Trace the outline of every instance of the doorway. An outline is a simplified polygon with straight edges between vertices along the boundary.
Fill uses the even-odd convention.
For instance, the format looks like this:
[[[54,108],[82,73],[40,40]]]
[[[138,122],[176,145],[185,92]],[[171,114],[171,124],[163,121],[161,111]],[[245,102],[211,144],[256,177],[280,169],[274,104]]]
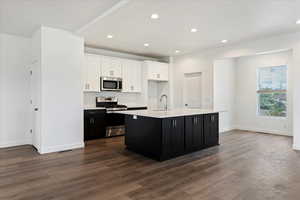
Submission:
[[[201,91],[202,85],[202,73],[200,72],[196,72],[198,73],[186,73],[184,74],[184,78],[183,97],[184,107],[189,108],[201,108],[202,104],[202,89]]]

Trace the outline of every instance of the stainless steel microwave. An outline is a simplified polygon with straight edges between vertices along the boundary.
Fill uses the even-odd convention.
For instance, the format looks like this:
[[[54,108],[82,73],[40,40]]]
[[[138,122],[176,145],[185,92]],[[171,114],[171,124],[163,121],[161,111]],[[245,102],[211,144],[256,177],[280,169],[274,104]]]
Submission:
[[[122,91],[122,78],[106,77],[101,77],[100,81],[100,85],[101,91]]]

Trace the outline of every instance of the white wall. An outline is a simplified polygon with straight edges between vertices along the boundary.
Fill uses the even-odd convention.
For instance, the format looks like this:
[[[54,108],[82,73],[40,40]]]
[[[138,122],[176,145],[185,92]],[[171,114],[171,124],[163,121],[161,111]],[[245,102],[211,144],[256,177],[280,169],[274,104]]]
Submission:
[[[147,106],[147,103],[144,94],[140,93],[130,93],[110,92],[102,92],[98,93],[90,92],[84,92],[84,106],[87,107],[95,107],[96,102],[96,97],[117,97],[118,99],[118,103],[121,104],[127,105],[128,107],[132,107]]]
[[[29,94],[30,91],[29,86],[29,70],[28,65],[30,61],[30,39],[6,34],[0,34],[0,147],[7,147],[26,144],[31,144],[30,123],[30,117],[29,103],[30,99]]]
[[[235,126],[237,129],[257,131],[276,134],[287,135],[292,135],[292,112],[293,114],[292,105],[292,80],[290,77],[288,80],[288,114],[287,118],[275,117],[258,116],[257,113],[257,69],[261,67],[275,66],[284,65],[288,65],[288,67],[293,67],[290,64],[292,54],[291,50],[287,52],[284,52],[272,54],[260,55],[237,58],[236,63],[236,111]]]
[[[214,84],[214,109],[222,111],[226,111],[220,113],[220,118],[219,122],[220,132],[228,131],[234,129],[234,124],[236,100],[236,72],[235,74],[236,69],[235,65],[236,65],[235,59],[221,59],[214,62],[214,78],[213,76]]]
[[[201,89],[202,95],[202,100],[201,100],[203,108],[213,108],[213,69],[212,65],[213,60],[210,59],[204,55],[187,55],[183,56],[174,58],[172,67],[173,67],[173,108],[179,108],[183,107],[183,91],[184,73],[196,73],[198,72],[202,74],[202,82],[203,84]]]
[[[39,91],[41,98],[41,106],[40,110],[41,114],[41,130],[40,134],[41,140],[41,146],[39,150],[40,153],[47,153],[60,151],[77,148],[84,147],[83,136],[83,77],[82,68],[84,52],[84,43],[83,39],[69,32],[61,30],[46,27],[42,27],[34,36],[33,40],[36,46],[40,46],[40,59],[39,56],[38,47],[34,46],[35,52],[32,59],[39,59],[41,74],[41,86]],[[40,38],[40,44],[37,42]]]
[[[208,71],[205,83],[205,98],[208,100],[212,100],[213,96],[213,79],[212,72],[214,60],[218,59],[239,57],[244,56],[255,55],[258,53],[287,49],[293,49],[292,64],[289,66],[300,66],[300,33],[292,33],[290,34],[276,36],[258,40],[244,42],[232,45],[223,45],[222,47],[205,51],[200,51],[193,53],[179,56],[174,58],[174,71],[173,75],[175,84],[173,85],[179,90],[174,90],[174,97],[173,95],[175,105],[181,106],[182,96],[182,88],[181,86],[183,82],[182,73],[186,71],[193,71],[195,72],[203,70]],[[300,74],[300,67],[294,67],[292,70],[293,78],[292,76],[293,88],[293,124],[294,148],[300,150],[300,80],[298,77]],[[212,101],[207,101],[210,105],[212,108]]]

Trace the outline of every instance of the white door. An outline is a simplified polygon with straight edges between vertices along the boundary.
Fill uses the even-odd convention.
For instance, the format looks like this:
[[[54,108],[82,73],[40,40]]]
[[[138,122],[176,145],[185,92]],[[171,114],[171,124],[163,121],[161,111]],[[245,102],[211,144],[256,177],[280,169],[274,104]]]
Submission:
[[[187,74],[184,74],[184,89],[183,93],[184,107],[191,108],[201,108],[201,92],[202,80],[201,73],[191,73]]]
[[[35,148],[39,151],[40,151],[41,140],[40,131],[40,88],[40,74],[39,65],[37,61],[34,61],[30,67],[30,75],[31,73],[30,80],[30,84],[31,98],[30,102],[31,106],[31,121],[32,143]]]

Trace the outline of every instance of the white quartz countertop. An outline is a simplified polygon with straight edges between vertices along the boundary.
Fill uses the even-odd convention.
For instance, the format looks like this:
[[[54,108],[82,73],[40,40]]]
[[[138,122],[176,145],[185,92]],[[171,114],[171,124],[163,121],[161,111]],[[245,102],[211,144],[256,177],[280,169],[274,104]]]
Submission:
[[[107,108],[103,107],[99,107],[91,106],[86,106],[85,105],[84,110],[104,110]]]
[[[165,111],[157,110],[151,110],[147,109],[149,110],[143,110],[125,111],[116,111],[115,113],[125,114],[130,115],[134,115],[147,117],[160,118],[164,118],[175,117],[186,116],[197,115],[206,114],[224,112],[210,109],[177,109]]]
[[[107,108],[103,107],[98,107],[94,106],[90,105],[92,106],[84,106],[84,110],[103,110]],[[128,108],[137,108],[148,107],[145,105],[128,105],[130,106],[127,105]]]

